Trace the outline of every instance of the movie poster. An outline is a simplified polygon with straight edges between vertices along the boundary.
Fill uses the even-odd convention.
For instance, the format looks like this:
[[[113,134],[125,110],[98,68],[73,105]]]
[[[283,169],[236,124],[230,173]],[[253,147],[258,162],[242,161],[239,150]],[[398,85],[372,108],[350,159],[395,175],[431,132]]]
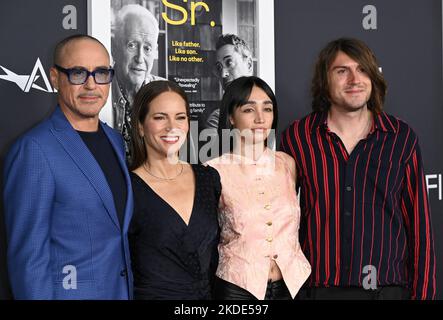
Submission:
[[[225,88],[231,81],[241,76],[254,75],[261,77],[274,89],[274,37],[273,0],[217,0],[195,1],[173,0],[108,0],[106,1],[89,1],[89,33],[100,39],[108,48],[111,53],[115,72],[110,99],[99,117],[122,133],[127,144],[130,139],[129,135],[131,106],[136,92],[142,85],[158,79],[167,79],[175,82],[184,89],[188,96],[190,104],[191,126],[191,136],[198,140],[198,133],[207,128],[218,128],[219,104]]]

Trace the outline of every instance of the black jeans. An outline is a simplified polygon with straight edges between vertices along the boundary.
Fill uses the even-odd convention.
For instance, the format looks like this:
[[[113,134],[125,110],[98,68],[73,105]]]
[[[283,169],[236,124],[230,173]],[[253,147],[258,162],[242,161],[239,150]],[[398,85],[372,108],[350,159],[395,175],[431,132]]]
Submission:
[[[368,290],[358,287],[342,287],[316,288],[314,287],[301,289],[295,299],[306,300],[406,300],[410,299],[410,293],[407,288],[400,286],[383,286],[385,287],[380,287],[374,290]]]
[[[256,297],[246,290],[234,284],[224,280],[216,277],[215,281],[214,290],[214,298],[217,300],[258,300]],[[292,298],[290,293],[286,285],[283,280],[279,280],[273,282],[269,280],[267,284],[266,294],[265,295],[264,300],[291,300]]]

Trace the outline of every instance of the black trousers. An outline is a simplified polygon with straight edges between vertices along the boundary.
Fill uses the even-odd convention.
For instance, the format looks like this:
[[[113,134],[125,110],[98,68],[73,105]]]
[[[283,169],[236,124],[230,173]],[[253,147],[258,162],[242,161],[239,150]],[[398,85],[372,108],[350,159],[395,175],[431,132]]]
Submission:
[[[258,300],[256,297],[246,290],[234,284],[224,280],[216,277],[215,281],[214,290],[214,298],[217,300]],[[279,280],[273,282],[269,280],[267,284],[266,294],[265,295],[264,300],[291,300],[292,298],[290,293],[286,285],[283,280]]]
[[[380,287],[374,290],[368,290],[358,287],[340,287],[318,288],[305,288],[301,289],[295,299],[306,300],[406,300],[410,299],[410,294],[409,289],[401,286],[383,286],[385,287]]]

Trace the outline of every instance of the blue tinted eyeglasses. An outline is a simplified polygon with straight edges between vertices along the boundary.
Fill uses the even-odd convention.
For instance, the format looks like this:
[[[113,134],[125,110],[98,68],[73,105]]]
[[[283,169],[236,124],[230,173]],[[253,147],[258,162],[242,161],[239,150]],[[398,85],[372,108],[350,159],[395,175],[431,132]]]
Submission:
[[[114,69],[110,68],[97,68],[91,72],[84,68],[79,67],[71,68],[66,69],[58,65],[53,65],[56,69],[66,74],[70,83],[74,85],[80,85],[84,84],[88,80],[89,76],[93,76],[94,80],[96,84],[107,84],[111,82],[114,74]]]

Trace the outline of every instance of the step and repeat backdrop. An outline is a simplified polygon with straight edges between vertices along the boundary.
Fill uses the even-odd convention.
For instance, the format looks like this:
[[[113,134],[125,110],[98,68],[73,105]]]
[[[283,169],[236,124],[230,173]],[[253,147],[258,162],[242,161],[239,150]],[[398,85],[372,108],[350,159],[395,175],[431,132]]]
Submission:
[[[389,85],[385,110],[408,122],[419,135],[425,166],[426,178],[431,204],[437,261],[438,298],[443,299],[443,210],[442,197],[443,129],[440,123],[443,119],[442,78],[442,9],[441,0],[364,1],[356,0],[329,1],[325,0],[207,0],[202,2],[177,0],[68,0],[50,1],[11,0],[0,3],[0,39],[2,46],[0,53],[0,170],[8,148],[17,137],[50,114],[56,105],[56,94],[49,81],[49,70],[52,64],[52,51],[57,42],[67,36],[79,33],[88,33],[100,39],[111,53],[119,79],[114,82],[108,102],[100,115],[101,119],[120,131],[124,123],[123,111],[126,101],[121,100],[122,83],[130,83],[135,89],[141,85],[123,73],[125,57],[122,48],[126,30],[124,26],[127,13],[137,12],[135,19],[140,19],[153,35],[149,58],[146,64],[147,76],[142,82],[163,78],[177,82],[190,96],[192,118],[197,137],[199,130],[217,126],[218,105],[226,82],[219,69],[226,63],[222,57],[233,53],[231,47],[224,44],[236,43],[241,49],[242,57],[238,75],[257,75],[266,80],[276,92],[280,108],[279,131],[295,120],[310,112],[309,86],[315,59],[320,49],[330,40],[344,36],[356,37],[366,41],[375,52]],[[5,236],[2,199],[0,201],[0,299],[12,299],[7,278]]]

